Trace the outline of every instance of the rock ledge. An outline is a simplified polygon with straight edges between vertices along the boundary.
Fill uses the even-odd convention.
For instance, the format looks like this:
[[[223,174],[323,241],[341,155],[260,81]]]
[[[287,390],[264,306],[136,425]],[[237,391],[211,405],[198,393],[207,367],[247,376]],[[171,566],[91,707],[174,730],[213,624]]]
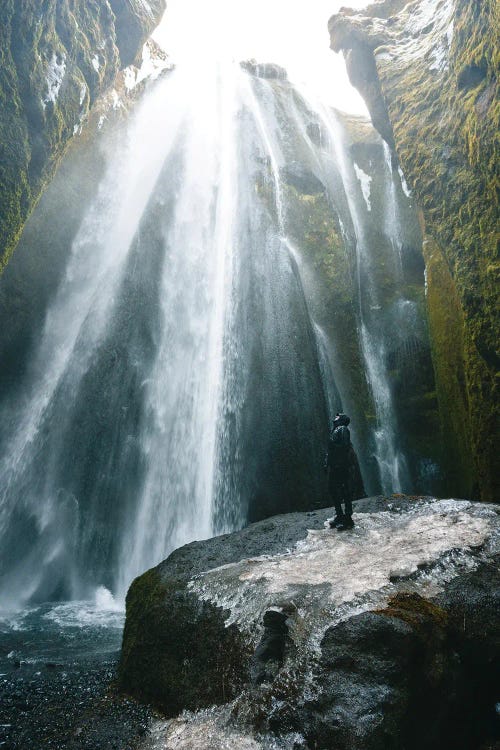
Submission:
[[[494,676],[499,657],[498,605],[500,600],[498,507],[461,501],[397,496],[358,501],[355,531],[341,534],[324,527],[329,510],[275,517],[230,535],[188,545],[134,582],[127,597],[127,613],[119,680],[124,690],[159,707],[170,718],[186,709],[195,712],[157,727],[166,748],[177,747],[172,738],[182,736],[196,749],[195,737],[213,733],[213,748],[222,748],[229,732],[237,731],[249,747],[378,749],[384,747],[475,748],[494,719]]]

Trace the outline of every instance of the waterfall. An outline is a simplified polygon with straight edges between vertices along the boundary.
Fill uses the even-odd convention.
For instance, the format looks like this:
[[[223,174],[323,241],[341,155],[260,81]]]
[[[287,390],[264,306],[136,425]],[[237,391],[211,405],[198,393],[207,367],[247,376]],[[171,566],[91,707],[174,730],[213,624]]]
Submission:
[[[232,257],[237,194],[235,178],[234,131],[236,108],[234,68],[225,75],[217,68],[197,72],[194,81],[180,71],[180,85],[193,96],[185,116],[182,135],[183,177],[177,189],[170,225],[164,231],[165,252],[159,293],[160,329],[153,366],[144,384],[144,415],[141,433],[142,449],[149,463],[142,490],[142,500],[124,537],[119,568],[123,577],[121,588],[124,592],[132,577],[148,562],[160,560],[167,550],[180,546],[195,535],[205,537],[213,534],[213,494],[217,441],[217,429],[222,377],[222,352],[226,311],[232,283]]]
[[[296,267],[283,242],[278,157],[266,131],[265,106],[258,102],[250,78],[235,63],[214,62],[199,70],[181,66],[155,88],[131,120],[125,144],[120,143],[72,244],[64,278],[47,312],[45,324],[25,382],[5,412],[13,433],[3,435],[1,529],[3,538],[2,589],[7,601],[18,603],[52,597],[85,597],[100,584],[122,597],[132,578],[182,544],[244,525],[249,512],[263,514],[268,499],[278,507],[321,501],[320,456],[326,432],[327,416],[315,341]],[[259,195],[255,184],[264,184],[265,199]],[[274,195],[270,208],[267,189]]]
[[[1,394],[0,607],[22,606],[32,600],[87,598],[104,586],[122,599],[132,579],[184,543],[239,528],[251,520],[275,513],[328,505],[322,463],[329,420],[338,408],[360,415],[351,428],[367,488],[389,492],[408,488],[407,468],[386,358],[387,335],[370,239],[370,182],[351,157],[336,113],[285,80],[266,80],[247,73],[228,55],[212,55],[206,42],[204,64],[195,66],[185,53],[174,71],[152,85],[107,150],[105,172],[89,205],[82,206],[82,222],[70,237],[63,275],[47,307],[44,324],[14,387]],[[320,196],[345,245],[345,257],[355,274],[357,336],[375,419],[368,423],[350,382],[352,374],[325,316],[315,265],[291,235],[292,184],[311,183],[305,188]],[[385,177],[386,230],[400,284],[403,227],[399,221],[392,167]],[[322,138],[311,137],[311,125],[321,127]],[[40,221],[64,220],[57,212]],[[372,472],[370,450],[376,459],[377,472]]]

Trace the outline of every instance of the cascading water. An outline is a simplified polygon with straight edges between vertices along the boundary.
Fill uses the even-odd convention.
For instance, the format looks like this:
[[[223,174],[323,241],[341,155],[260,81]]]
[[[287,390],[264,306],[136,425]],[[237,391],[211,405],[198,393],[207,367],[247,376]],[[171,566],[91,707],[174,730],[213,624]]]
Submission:
[[[382,309],[381,291],[375,280],[374,258],[369,238],[371,230],[370,178],[356,163],[349,154],[342,128],[335,111],[307,97],[307,93],[301,91],[309,107],[316,113],[327,136],[324,146],[334,152],[336,164],[341,176],[351,224],[354,231],[354,243],[356,259],[357,290],[359,310],[359,333],[367,380],[372,394],[376,416],[376,425],[373,431],[375,456],[381,489],[384,493],[399,492],[408,487],[408,478],[405,458],[398,446],[399,432],[386,364],[387,329],[380,313]],[[401,245],[398,209],[391,169],[388,175],[385,228],[391,249],[390,258],[392,280],[402,285],[401,260]],[[322,178],[334,194],[335,190],[331,175],[322,168]]]
[[[288,183],[311,174],[336,218],[346,246],[354,247],[360,348],[375,410],[375,424],[352,424],[367,490],[390,492],[408,488],[408,478],[387,364],[387,338],[370,241],[370,178],[352,161],[336,114],[284,80],[265,80],[249,74],[229,57],[212,54],[217,41],[205,45],[204,65],[193,65],[188,54],[199,37],[186,47],[175,70],[151,88],[117,140],[96,194],[75,236],[67,237],[71,250],[58,290],[51,300],[27,371],[2,401],[0,535],[2,607],[55,598],[84,598],[103,585],[122,599],[133,577],[188,541],[235,529],[250,519],[328,503],[321,466],[329,419],[337,408],[362,412],[351,390],[338,348],[321,321],[321,306],[314,302],[316,271],[289,234],[291,208]],[[386,227],[395,273],[401,275],[402,231],[391,168],[385,177]],[[311,138],[311,124],[319,126],[324,137]],[[369,449],[375,454],[378,472],[371,471]],[[398,292],[396,306],[406,302]]]
[[[217,429],[222,380],[222,353],[227,303],[231,291],[236,191],[234,147],[236,106],[234,67],[225,74],[217,67],[196,73],[194,81],[189,67],[187,77],[180,69],[177,84],[194,98],[184,114],[179,147],[183,154],[182,180],[178,186],[169,225],[163,228],[162,239],[165,247],[159,292],[160,324],[153,366],[144,384],[144,413],[141,428],[141,445],[148,465],[141,490],[142,499],[124,536],[119,567],[122,581],[118,590],[125,591],[130,581],[144,566],[162,558],[167,551],[196,537],[208,537],[214,533],[213,512],[213,494],[217,456]],[[236,523],[241,522],[236,510]]]

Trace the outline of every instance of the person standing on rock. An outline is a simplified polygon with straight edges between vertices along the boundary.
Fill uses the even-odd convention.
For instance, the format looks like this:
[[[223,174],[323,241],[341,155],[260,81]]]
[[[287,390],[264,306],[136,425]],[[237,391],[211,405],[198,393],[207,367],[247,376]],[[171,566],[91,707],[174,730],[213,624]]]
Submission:
[[[329,438],[327,455],[325,464],[328,474],[328,481],[329,491],[333,501],[336,513],[335,518],[329,522],[330,527],[341,531],[352,528],[354,524],[352,517],[352,494],[350,478],[350,457],[351,449],[350,432],[348,428],[351,419],[343,413],[337,413],[334,419]],[[345,513],[342,507],[344,503]]]

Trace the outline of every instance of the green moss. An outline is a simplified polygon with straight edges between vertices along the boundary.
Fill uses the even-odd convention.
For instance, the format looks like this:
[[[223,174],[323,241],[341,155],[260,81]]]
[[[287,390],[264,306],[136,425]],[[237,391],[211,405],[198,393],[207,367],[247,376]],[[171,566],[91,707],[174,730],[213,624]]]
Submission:
[[[96,97],[113,82],[121,64],[115,29],[116,19],[108,0],[61,0],[40,5],[36,0],[5,0],[0,6],[0,272],[8,261],[17,243],[25,221],[52,175],[67,145]],[[146,14],[142,5],[117,3],[122,8],[120,24],[126,25],[128,18],[132,25],[138,15],[140,31],[135,34],[136,52],[164,8],[164,0],[153,0],[153,15]],[[47,69],[54,55],[65,61],[65,73],[55,102],[47,101]],[[98,53],[99,71],[93,64]],[[126,54],[131,50],[129,42]]]
[[[157,568],[148,571],[133,582],[127,595],[127,612],[119,670],[119,685],[123,691],[155,705],[168,716],[178,715],[182,709],[193,709],[227,702],[240,692],[247,677],[248,663],[253,650],[235,625],[226,626],[223,610],[208,603],[201,602],[196,595],[189,592],[186,581],[171,578],[164,584]]]
[[[449,426],[447,438],[453,443],[450,456],[464,477],[463,492],[472,485],[468,451],[474,456],[474,472],[483,500],[498,500],[498,426],[499,421],[498,374],[500,367],[498,344],[499,317],[498,296],[499,281],[498,180],[500,119],[498,88],[500,6],[493,0],[476,3],[458,0],[456,10],[449,69],[436,81],[427,61],[402,56],[393,64],[377,57],[378,69],[394,132],[397,151],[406,176],[423,211],[428,238],[437,242],[448,270],[448,276],[441,261],[438,269],[435,250],[430,282],[429,311],[432,328],[434,357],[443,422]]]
[[[440,249],[435,242],[428,240],[424,243],[424,251],[427,269],[428,292],[427,296],[432,347],[441,420],[442,442],[446,449],[442,455],[449,483],[450,494],[462,494],[465,487],[467,497],[473,494],[474,470],[469,430],[468,399],[466,384],[463,338],[464,326],[464,318],[455,284]]]
[[[316,282],[315,317],[335,344],[337,363],[343,373],[343,379],[346,384],[346,392],[350,392],[362,419],[370,421],[375,419],[373,403],[364,372],[364,363],[359,341],[356,291],[357,285],[354,260],[350,255],[341,234],[339,222],[325,194],[304,195],[291,186],[286,186],[287,230],[291,239],[295,242],[314,273]]]
[[[14,0],[7,0],[0,10],[0,184],[1,188],[0,229],[0,238],[4,238],[5,248],[3,254],[0,247],[0,271],[4,266],[6,257],[11,253],[18,239],[27,206],[30,201],[30,188],[28,178],[28,170],[30,155],[27,124],[19,91],[17,72],[11,50],[11,19],[14,12]]]
[[[127,615],[124,632],[121,656],[122,664],[127,662],[136,643],[141,637],[141,631],[144,625],[143,620],[145,611],[155,610],[165,599],[167,591],[155,569],[150,569],[135,580],[128,591],[126,603]]]
[[[287,202],[291,207],[288,213],[287,222],[290,233],[293,239],[298,242],[312,262],[312,266],[338,295],[336,300],[338,304],[351,308],[353,304],[353,284],[352,271],[347,253],[331,208],[324,194],[312,195],[303,195],[291,186],[287,188]]]

